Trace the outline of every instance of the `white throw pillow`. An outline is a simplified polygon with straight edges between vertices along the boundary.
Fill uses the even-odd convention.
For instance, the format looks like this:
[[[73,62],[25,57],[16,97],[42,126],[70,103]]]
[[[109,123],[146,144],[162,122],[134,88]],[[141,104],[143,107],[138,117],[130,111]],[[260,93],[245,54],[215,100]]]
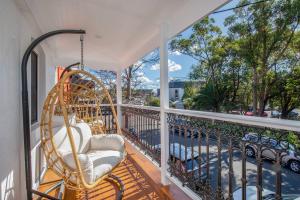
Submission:
[[[90,149],[95,150],[113,150],[123,152],[125,148],[125,143],[124,139],[121,135],[115,134],[100,134],[98,135],[93,135],[91,138],[91,145]]]

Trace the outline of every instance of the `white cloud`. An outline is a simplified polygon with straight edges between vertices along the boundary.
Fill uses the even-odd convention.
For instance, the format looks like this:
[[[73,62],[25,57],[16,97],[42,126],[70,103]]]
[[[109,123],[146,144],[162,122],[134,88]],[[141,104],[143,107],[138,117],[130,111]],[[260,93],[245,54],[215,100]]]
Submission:
[[[152,80],[145,75],[144,72],[138,72],[136,77],[137,81],[141,83],[138,87],[138,88],[143,89],[151,89],[156,91],[157,88],[159,88],[159,78],[157,82],[157,79]]]
[[[138,76],[144,76],[144,73],[141,71],[137,71],[136,74]]]
[[[178,71],[182,69],[182,66],[179,64],[169,59],[168,62],[169,72],[171,72]],[[160,64],[155,64],[151,66],[150,69],[151,70],[155,71],[160,69]]]
[[[169,72],[171,72],[178,71],[182,69],[182,66],[179,64],[178,64],[171,60],[168,60]]]
[[[160,64],[159,63],[152,65],[150,68],[150,70],[155,71],[160,69]]]
[[[148,76],[147,78],[143,72],[137,72],[137,80],[141,82],[143,84],[148,83],[152,83],[153,81],[148,78]]]
[[[178,51],[169,51],[169,54],[172,55],[178,56],[182,55],[182,53]]]
[[[153,81],[149,79],[149,78],[145,76],[142,76],[138,78],[142,83],[143,84],[148,83],[152,83]]]

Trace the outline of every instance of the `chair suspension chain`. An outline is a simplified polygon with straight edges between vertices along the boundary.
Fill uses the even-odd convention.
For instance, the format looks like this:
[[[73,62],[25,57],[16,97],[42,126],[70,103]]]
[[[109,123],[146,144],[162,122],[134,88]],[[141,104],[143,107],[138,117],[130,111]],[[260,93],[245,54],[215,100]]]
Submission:
[[[83,55],[83,41],[84,37],[83,39],[83,34],[80,35],[81,50],[81,57],[80,66],[81,70],[84,70]]]

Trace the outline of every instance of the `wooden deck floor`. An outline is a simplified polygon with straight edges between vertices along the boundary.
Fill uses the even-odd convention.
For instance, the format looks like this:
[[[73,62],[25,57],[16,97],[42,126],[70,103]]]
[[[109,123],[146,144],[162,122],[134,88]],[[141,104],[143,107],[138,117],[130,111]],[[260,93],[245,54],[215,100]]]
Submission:
[[[167,187],[163,187],[160,183],[160,171],[155,165],[139,152],[130,144],[126,142],[126,147],[128,155],[125,161],[116,168],[112,173],[117,176],[121,179],[123,183],[125,188],[123,198],[125,200],[142,200],[171,199],[175,199],[182,200],[189,199],[176,185],[171,185]],[[88,192],[88,199],[93,200],[112,200],[116,199],[116,194],[117,188],[115,188],[115,185],[105,180],[100,185],[93,189]],[[43,192],[60,180],[51,170],[48,170],[44,178],[43,182],[51,182],[48,184],[41,184],[39,190]],[[64,194],[64,200],[71,200],[78,199],[78,193],[70,190],[66,190]],[[55,191],[50,195],[55,195],[59,191]]]

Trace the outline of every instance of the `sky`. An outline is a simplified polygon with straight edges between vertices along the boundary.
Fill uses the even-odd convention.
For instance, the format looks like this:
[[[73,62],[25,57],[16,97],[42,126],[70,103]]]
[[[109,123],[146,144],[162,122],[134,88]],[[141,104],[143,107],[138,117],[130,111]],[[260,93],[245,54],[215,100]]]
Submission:
[[[188,56],[180,54],[179,52],[169,52],[168,58],[169,74],[169,79],[171,80],[178,79],[183,80],[187,80],[191,71],[193,65],[198,63],[194,59]],[[142,70],[140,70],[139,78],[144,83],[138,87],[145,89],[151,89],[156,90],[159,86],[159,63],[157,64],[147,65],[143,66]],[[215,24],[219,26],[224,33],[228,30],[223,26],[224,19],[229,16],[233,14],[233,11],[228,11],[209,15],[215,19]],[[239,0],[233,0],[219,9],[220,10],[226,9],[230,8],[235,7]],[[192,32],[192,26],[191,26],[181,33],[182,37],[189,37]],[[146,55],[146,57],[150,55]]]

